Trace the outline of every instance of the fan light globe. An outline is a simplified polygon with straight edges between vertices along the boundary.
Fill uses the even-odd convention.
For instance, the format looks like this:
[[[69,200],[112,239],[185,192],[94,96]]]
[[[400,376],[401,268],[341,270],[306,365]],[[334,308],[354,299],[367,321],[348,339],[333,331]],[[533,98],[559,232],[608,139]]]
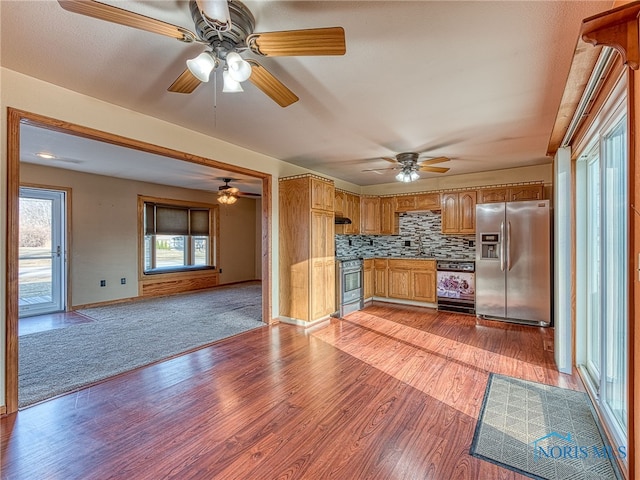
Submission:
[[[418,173],[414,171],[413,171],[404,170],[399,173],[395,177],[397,181],[408,183],[419,179],[420,177]]]
[[[236,82],[244,82],[250,77],[251,73],[251,65],[241,57],[237,52],[231,52],[227,54],[226,58],[229,74]]]
[[[232,78],[229,71],[225,70],[223,73],[223,92],[227,93],[231,93],[242,92],[244,91],[240,83]]]
[[[196,78],[202,82],[208,82],[212,70],[216,68],[217,65],[217,61],[210,52],[204,52],[193,59],[189,59],[186,63],[189,70]]]

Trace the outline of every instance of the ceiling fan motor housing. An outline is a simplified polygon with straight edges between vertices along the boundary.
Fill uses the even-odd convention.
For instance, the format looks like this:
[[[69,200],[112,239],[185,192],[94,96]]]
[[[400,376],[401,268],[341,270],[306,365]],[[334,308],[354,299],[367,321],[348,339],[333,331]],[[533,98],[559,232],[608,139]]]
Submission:
[[[405,153],[401,153],[397,154],[396,158],[398,162],[404,166],[406,166],[417,163],[418,158],[419,154],[415,152],[403,152]]]
[[[195,25],[196,34],[204,41],[210,44],[213,50],[219,58],[225,59],[227,54],[232,51],[241,51],[245,49],[245,42],[247,37],[252,34],[255,28],[255,19],[245,5],[238,1],[234,0],[228,2],[232,25],[230,29],[223,32],[219,32],[212,28],[203,17],[195,0],[191,0],[189,4],[191,15]]]

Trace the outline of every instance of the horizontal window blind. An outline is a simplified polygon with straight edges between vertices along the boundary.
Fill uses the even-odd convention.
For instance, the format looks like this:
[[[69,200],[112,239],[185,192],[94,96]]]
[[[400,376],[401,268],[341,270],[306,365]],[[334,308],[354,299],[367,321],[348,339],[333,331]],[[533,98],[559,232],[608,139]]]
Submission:
[[[201,208],[192,208],[157,204],[145,202],[144,206],[145,218],[145,235],[179,235],[210,236],[210,210]]]

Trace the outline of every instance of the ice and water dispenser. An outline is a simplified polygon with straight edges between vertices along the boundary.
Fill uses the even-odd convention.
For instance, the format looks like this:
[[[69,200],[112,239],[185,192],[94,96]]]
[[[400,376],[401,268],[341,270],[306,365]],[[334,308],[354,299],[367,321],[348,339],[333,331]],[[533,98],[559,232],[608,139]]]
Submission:
[[[500,233],[481,233],[481,259],[499,259],[500,241]]]

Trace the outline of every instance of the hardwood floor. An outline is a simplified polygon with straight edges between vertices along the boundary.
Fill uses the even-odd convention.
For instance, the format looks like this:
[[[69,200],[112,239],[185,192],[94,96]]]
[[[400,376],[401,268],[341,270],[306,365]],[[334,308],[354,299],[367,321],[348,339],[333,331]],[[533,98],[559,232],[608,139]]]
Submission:
[[[70,312],[63,312],[20,318],[18,322],[18,336],[47,331],[62,328],[84,323],[88,323],[96,321],[86,316],[72,311]]]
[[[377,303],[325,327],[306,331],[291,325],[266,326],[222,341],[210,347],[122,375],[86,389],[45,402],[1,419],[0,455],[3,479],[63,478],[68,479],[161,479],[295,479],[515,479],[524,477],[468,455],[489,371],[574,389],[582,389],[577,376],[558,374],[553,365],[552,330],[489,322],[476,323],[476,317],[442,313],[430,309]]]

